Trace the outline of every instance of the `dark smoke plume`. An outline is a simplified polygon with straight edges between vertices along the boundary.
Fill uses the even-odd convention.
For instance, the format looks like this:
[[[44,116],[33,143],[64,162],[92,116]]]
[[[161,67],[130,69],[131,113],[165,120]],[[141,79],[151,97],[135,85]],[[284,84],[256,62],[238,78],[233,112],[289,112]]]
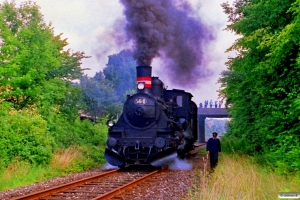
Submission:
[[[176,0],[176,6],[174,0],[119,0],[125,7],[124,12],[127,20],[126,29],[126,33],[128,38],[134,41],[135,47],[135,57],[138,65],[151,65],[151,62],[154,57],[159,57],[163,58],[166,65],[171,76],[176,76],[177,83],[187,84],[197,80],[194,79],[204,78],[208,73],[208,69],[201,69],[203,65],[203,54],[207,42],[213,39],[212,34],[208,27],[203,24],[200,19],[197,19],[191,16],[192,10],[189,4],[185,2]],[[182,6],[177,6],[179,2]]]

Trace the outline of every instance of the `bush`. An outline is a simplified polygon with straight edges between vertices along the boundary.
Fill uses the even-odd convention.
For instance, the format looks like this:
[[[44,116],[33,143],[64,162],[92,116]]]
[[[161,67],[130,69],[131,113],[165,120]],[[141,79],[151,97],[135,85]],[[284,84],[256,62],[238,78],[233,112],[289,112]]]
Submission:
[[[19,181],[11,183],[9,187],[19,186],[59,175],[64,175],[68,173],[77,172],[90,169],[94,167],[99,167],[99,165],[105,163],[104,154],[104,149],[107,136],[107,128],[105,124],[105,119],[96,124],[94,124],[87,120],[81,122],[79,119],[73,120],[54,110],[49,109],[48,115],[43,117],[33,108],[29,109],[17,110],[13,109],[9,104],[1,102],[0,107],[0,153],[1,157],[0,162],[0,175],[4,175],[6,171],[12,176],[17,175]],[[15,163],[27,163],[29,175],[33,169],[33,171],[43,168],[50,170],[51,173],[46,170],[45,174],[34,173],[29,181],[25,182],[21,181],[29,178],[27,173],[20,175],[16,172],[11,170],[12,166],[16,166]],[[0,184],[6,185],[9,178],[1,177],[4,178]]]
[[[26,109],[18,111],[11,108],[7,108],[4,104],[0,104],[0,110],[2,110],[0,114],[1,118],[0,125],[0,153],[2,157],[0,165],[4,168],[8,166],[14,158],[18,158],[33,164],[44,164],[49,162],[51,157],[53,142],[53,138],[49,134],[47,130],[47,125],[46,121],[42,119],[34,109]]]
[[[237,138],[233,136],[225,134],[226,135],[222,136],[220,140],[222,145],[222,150],[223,152],[232,153],[236,152],[237,153],[245,153],[246,145],[245,141],[243,139]]]
[[[108,130],[105,123],[106,119],[101,120],[95,124],[87,120],[80,121],[79,118],[74,121],[69,121],[61,115],[53,113],[47,118],[48,122],[48,129],[51,134],[54,138],[56,146],[55,145],[55,150],[58,151],[68,148],[72,146],[78,148],[82,154],[82,156],[85,158],[76,160],[75,164],[77,169],[74,171],[78,171],[80,167],[81,170],[86,169],[89,167],[94,167],[101,163],[105,163],[104,154],[104,148],[106,144],[107,134]]]
[[[70,146],[79,146],[87,144],[90,144],[94,146],[104,146],[106,141],[108,129],[104,122],[105,121],[95,124],[87,120],[81,121],[80,122],[79,118],[71,122],[66,119],[62,116],[57,114],[53,114],[48,117],[48,129],[51,134],[55,138],[56,148],[63,149],[67,148]]]

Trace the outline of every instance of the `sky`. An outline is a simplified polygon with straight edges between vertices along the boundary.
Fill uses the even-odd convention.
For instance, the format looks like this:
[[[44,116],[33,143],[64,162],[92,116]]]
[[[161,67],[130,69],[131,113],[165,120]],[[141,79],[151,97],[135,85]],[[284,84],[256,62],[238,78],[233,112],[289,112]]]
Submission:
[[[58,34],[62,33],[62,39],[67,38],[68,45],[67,47],[74,51],[85,52],[86,55],[92,57],[83,60],[82,68],[88,68],[91,70],[85,70],[85,74],[91,77],[97,72],[102,71],[108,61],[108,55],[117,54],[127,46],[118,46],[111,34],[117,31],[114,28],[117,21],[126,21],[125,17],[123,13],[124,8],[118,0],[31,0],[39,5],[41,13],[44,15],[44,20],[47,24],[51,22],[54,29],[54,33]],[[233,33],[223,30],[226,26],[228,17],[224,14],[220,4],[224,2],[232,3],[234,0],[186,0],[192,4],[194,11],[200,17],[203,22],[212,28],[216,39],[211,41],[207,47],[205,55],[205,62],[206,68],[214,72],[212,76],[203,81],[199,82],[187,87],[180,85],[174,85],[171,80],[177,77],[168,77],[168,75],[155,66],[164,61],[159,59],[154,59],[151,65],[153,69],[152,75],[160,78],[169,89],[183,89],[193,95],[194,102],[198,105],[205,100],[219,101],[217,90],[221,87],[217,83],[221,72],[226,69],[225,63],[228,57],[235,55],[225,53],[226,49],[230,47],[237,38]],[[15,0],[18,6],[24,0]],[[1,4],[5,0],[0,0]]]

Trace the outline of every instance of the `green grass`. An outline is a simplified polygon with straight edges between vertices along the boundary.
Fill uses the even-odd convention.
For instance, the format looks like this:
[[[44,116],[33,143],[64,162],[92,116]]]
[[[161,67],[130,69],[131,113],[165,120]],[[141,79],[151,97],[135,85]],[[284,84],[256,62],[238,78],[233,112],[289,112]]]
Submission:
[[[204,148],[200,150],[197,154],[202,155],[207,153],[206,148]]]
[[[0,173],[0,191],[2,191],[32,184],[43,180],[47,180],[54,177],[60,176],[64,176],[68,174],[82,171],[93,168],[99,166],[104,163],[95,163],[95,161],[82,153],[82,149],[73,147],[66,148],[68,149],[58,151],[54,153],[51,161],[48,165],[44,165],[34,166],[27,162],[16,159],[4,170]]]
[[[29,164],[25,162],[14,162],[16,163],[10,165],[4,172],[2,172],[0,180],[0,191],[1,191],[22,186],[31,184],[39,181],[48,179],[57,175],[60,173],[52,171],[50,167],[40,166],[34,167]]]
[[[227,200],[231,199],[260,200],[264,199],[269,200],[278,199],[278,192],[300,192],[300,175],[291,176],[284,176],[278,175],[268,169],[261,166],[256,163],[254,158],[246,156],[242,156],[235,154],[228,155],[223,153],[220,157],[220,161],[213,174],[209,174],[203,170],[198,173],[198,185],[195,186],[197,192],[191,192],[187,198],[195,200],[201,199],[210,200]]]

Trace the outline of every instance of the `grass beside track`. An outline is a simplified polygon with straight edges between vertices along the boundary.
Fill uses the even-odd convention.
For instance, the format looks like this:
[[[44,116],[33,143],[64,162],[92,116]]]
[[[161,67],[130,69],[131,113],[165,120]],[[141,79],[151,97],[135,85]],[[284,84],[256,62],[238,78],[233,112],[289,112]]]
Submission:
[[[94,161],[84,156],[79,148],[70,147],[60,151],[55,152],[51,161],[48,165],[42,166],[35,166],[31,165],[27,162],[16,159],[4,170],[0,174],[0,192],[6,190],[23,186],[29,185],[40,181],[47,180],[54,177],[67,175],[71,173],[79,172],[84,171],[93,167],[99,166],[100,164],[94,163]]]
[[[187,199],[193,199],[217,200],[242,199],[247,200],[278,199],[278,192],[300,192],[300,176],[284,176],[278,175],[268,169],[257,164],[253,158],[246,156],[242,156],[234,154],[222,154],[218,165],[213,173],[202,171],[197,174],[199,180],[192,190],[196,192],[190,192]]]
[[[238,199],[253,200],[260,200],[265,199],[269,200],[278,199],[278,192],[300,192],[300,176],[281,176],[276,174],[269,169],[263,167],[257,164],[252,157],[242,156],[235,154],[222,154],[220,157],[219,163],[214,172],[210,173],[204,170],[197,172],[197,182],[189,193],[186,199],[193,200],[232,200]],[[45,180],[58,176],[62,176],[74,172],[82,171],[83,167],[79,167],[79,163],[87,162],[87,160],[81,156],[81,152],[77,149],[71,148],[58,152],[54,154],[53,159],[48,166],[33,166],[23,161],[14,161],[7,169],[0,173],[0,192],[9,189],[31,184],[38,181]],[[205,154],[205,149],[199,153]]]

